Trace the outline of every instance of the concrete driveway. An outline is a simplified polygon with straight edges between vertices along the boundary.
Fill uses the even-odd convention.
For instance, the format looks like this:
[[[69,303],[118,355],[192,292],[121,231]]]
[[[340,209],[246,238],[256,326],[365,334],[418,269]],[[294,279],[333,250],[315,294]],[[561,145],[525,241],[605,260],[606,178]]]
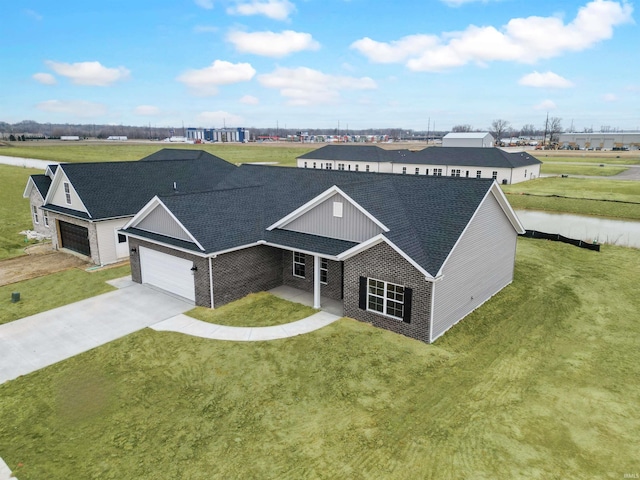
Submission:
[[[0,326],[0,384],[66,359],[169,318],[193,308],[193,304],[185,300],[130,281],[121,281],[114,282],[121,289],[75,303],[8,323]]]

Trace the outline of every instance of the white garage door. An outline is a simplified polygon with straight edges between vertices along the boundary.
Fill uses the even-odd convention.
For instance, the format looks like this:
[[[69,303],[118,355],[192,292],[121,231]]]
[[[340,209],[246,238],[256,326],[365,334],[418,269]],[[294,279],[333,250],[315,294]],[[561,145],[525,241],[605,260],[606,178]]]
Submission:
[[[147,283],[193,301],[195,300],[194,276],[191,270],[194,262],[143,247],[139,247],[142,283]]]

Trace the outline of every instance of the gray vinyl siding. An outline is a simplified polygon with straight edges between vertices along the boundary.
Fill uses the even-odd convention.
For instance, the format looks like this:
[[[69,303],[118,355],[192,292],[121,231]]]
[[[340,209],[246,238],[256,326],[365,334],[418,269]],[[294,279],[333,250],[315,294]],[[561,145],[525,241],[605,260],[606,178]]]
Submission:
[[[517,234],[493,195],[489,194],[483,202],[458,243],[443,266],[443,279],[434,283],[434,292],[433,323],[431,337],[434,340],[512,281]]]
[[[361,242],[380,234],[383,230],[359,210],[348,200],[337,193],[332,196],[309,211],[289,223],[282,228],[287,230],[357,242]],[[333,216],[333,202],[341,202],[343,206],[343,214],[341,218]]]
[[[175,238],[191,242],[193,241],[186,233],[183,229],[167,211],[166,209],[161,206],[157,206],[139,223],[135,227],[147,231]]]

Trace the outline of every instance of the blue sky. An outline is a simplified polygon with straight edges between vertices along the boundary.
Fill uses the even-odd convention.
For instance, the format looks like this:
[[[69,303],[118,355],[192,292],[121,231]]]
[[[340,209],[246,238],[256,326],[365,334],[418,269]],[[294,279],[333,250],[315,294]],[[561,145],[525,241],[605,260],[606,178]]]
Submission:
[[[212,127],[222,126],[359,129],[386,127],[445,130],[462,123],[483,130],[495,119],[508,120],[515,129],[525,124],[543,125],[546,114],[562,118],[564,127],[600,129],[602,125],[629,130],[640,128],[640,37],[633,3],[624,1],[504,0],[379,1],[363,0],[138,0],[74,1],[24,0],[4,9],[0,29],[0,120],[14,123],[25,119],[45,122]]]

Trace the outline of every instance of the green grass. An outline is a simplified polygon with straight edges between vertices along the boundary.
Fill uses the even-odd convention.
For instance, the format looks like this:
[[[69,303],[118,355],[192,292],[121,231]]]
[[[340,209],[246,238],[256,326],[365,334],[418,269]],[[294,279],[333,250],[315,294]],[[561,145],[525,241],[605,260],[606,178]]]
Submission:
[[[284,300],[264,292],[249,295],[240,300],[215,309],[196,307],[185,314],[197,319],[214,324],[241,327],[264,327],[285,324],[305,318],[316,313],[315,309],[296,303]]]
[[[18,232],[33,228],[29,207],[29,199],[21,198],[30,175],[43,173],[39,170],[0,165],[0,260],[24,254],[25,238]]]
[[[597,179],[563,178],[541,178],[512,185],[501,185],[512,206],[517,209],[529,209],[571,213],[585,215],[595,215],[607,217],[640,220],[640,182]],[[560,196],[569,198],[556,198]]]
[[[113,290],[115,288],[104,282],[108,280],[122,277],[131,274],[129,265],[102,269],[90,273],[76,268],[0,287],[0,325],[14,320],[52,309],[58,307]],[[11,292],[18,292],[22,295],[20,302],[11,303]]]
[[[636,165],[640,164],[640,155],[630,156],[627,154],[613,154],[609,156],[594,156],[590,154],[580,153],[575,152],[572,156],[548,156],[540,154],[532,154],[544,163],[553,163],[558,162],[567,163],[604,164],[627,165]]]
[[[638,471],[640,374],[640,342],[639,250],[604,246],[599,254],[559,243],[520,238],[514,282],[431,346],[346,318],[310,334],[269,342],[219,342],[167,332],[144,330],[0,386],[0,435],[3,458],[21,480],[82,478],[191,479],[257,478],[262,479],[337,478],[361,479],[526,478],[619,478]]]
[[[577,175],[600,176],[612,176],[624,172],[628,168],[620,167],[606,166],[602,167],[598,166],[582,165],[550,164],[545,163],[541,167],[541,173],[548,174],[564,174]]]
[[[302,147],[289,144],[204,144],[200,145],[184,144],[160,143],[138,144],[134,143],[126,144],[92,143],[56,144],[47,143],[42,145],[28,143],[24,145],[0,148],[0,155],[65,162],[134,161],[165,148],[173,148],[203,150],[218,156],[232,163],[275,162],[282,166],[295,166],[297,157],[318,147]]]

